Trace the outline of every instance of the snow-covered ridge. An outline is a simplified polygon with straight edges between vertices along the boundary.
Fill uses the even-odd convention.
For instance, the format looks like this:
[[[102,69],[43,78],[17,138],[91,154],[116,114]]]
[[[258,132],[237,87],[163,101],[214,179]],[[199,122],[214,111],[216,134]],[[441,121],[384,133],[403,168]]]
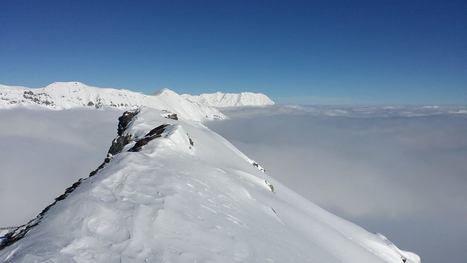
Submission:
[[[243,92],[239,93],[225,93],[217,92],[215,93],[196,95],[183,94],[182,96],[190,101],[199,103],[205,105],[215,107],[229,107],[252,106],[267,106],[276,104],[269,97],[264,94],[260,93]]]
[[[399,249],[382,235],[375,235],[322,209],[298,195],[267,175],[260,165],[247,157],[226,140],[206,127],[201,123],[151,108],[142,108],[137,111],[124,113],[119,119],[118,131],[105,160],[88,178],[80,180],[71,186],[37,217],[28,224],[10,233],[0,243],[0,262],[235,262],[359,262],[398,262],[421,262],[417,255]]]
[[[107,107],[111,107],[125,109],[130,109],[142,106],[149,107],[161,110],[166,110],[180,115],[187,119],[200,121],[207,119],[222,119],[226,117],[215,108],[188,101],[181,96],[171,90],[165,89],[161,91],[156,95],[147,95],[127,90],[123,90],[106,88],[100,88],[89,86],[79,82],[55,82],[43,88],[32,89],[24,87],[15,87],[0,85],[0,107],[29,106],[39,106],[54,109],[67,109],[79,107],[90,107],[94,108]]]

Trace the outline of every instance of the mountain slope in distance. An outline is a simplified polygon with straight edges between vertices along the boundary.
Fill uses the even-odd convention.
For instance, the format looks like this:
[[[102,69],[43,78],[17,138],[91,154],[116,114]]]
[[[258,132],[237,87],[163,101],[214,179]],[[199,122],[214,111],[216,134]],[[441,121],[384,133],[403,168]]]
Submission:
[[[193,95],[183,94],[182,96],[188,100],[194,102],[199,103],[203,105],[222,108],[225,107],[259,106],[268,106],[276,104],[269,97],[264,94],[260,93],[245,92],[237,93],[227,93],[217,92],[215,93],[210,93],[198,95]]]

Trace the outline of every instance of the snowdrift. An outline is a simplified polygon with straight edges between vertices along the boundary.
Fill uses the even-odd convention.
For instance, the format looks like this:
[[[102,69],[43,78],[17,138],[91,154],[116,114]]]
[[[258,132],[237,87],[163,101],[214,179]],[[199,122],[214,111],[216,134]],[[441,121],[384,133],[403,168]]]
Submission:
[[[134,111],[125,112],[119,119],[117,134],[103,163],[85,179],[81,179],[71,186],[49,206],[27,224],[8,233],[0,242],[0,261],[5,262],[313,262],[317,263],[326,262],[372,262],[421,262],[417,255],[399,249],[382,235],[373,234],[324,210],[303,198],[269,176],[261,166],[243,154],[231,144],[198,121],[183,116],[152,108],[144,107]]]

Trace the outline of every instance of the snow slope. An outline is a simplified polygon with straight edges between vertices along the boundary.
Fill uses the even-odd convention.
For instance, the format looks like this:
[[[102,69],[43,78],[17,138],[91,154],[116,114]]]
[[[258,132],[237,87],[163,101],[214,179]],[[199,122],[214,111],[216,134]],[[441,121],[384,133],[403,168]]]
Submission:
[[[213,107],[228,107],[251,106],[267,106],[276,104],[271,99],[264,94],[260,93],[243,92],[241,93],[226,93],[216,92],[216,93],[196,95],[191,95],[185,94],[181,95],[188,100],[194,102]]]
[[[166,112],[143,107],[139,113],[126,112],[119,120],[118,136],[114,140],[108,156],[102,165],[87,178],[77,182],[27,225],[10,233],[0,246],[0,261],[9,262],[257,262],[372,262],[420,262],[419,257],[413,253],[401,251],[383,236],[373,234],[320,208],[287,188],[266,174],[260,166],[243,154],[226,140],[200,123],[182,118],[177,120],[168,118]]]
[[[55,82],[43,88],[33,89],[22,87],[13,87],[0,85],[0,107],[10,107],[19,105],[28,106],[40,106],[55,109],[67,109],[79,107],[111,107],[125,109],[129,109],[144,106],[161,110],[165,110],[179,114],[184,118],[201,121],[207,119],[221,119],[226,117],[216,109],[208,106],[188,101],[176,93],[168,89],[164,89],[154,95],[147,95],[127,90],[121,90],[88,86],[79,82]]]

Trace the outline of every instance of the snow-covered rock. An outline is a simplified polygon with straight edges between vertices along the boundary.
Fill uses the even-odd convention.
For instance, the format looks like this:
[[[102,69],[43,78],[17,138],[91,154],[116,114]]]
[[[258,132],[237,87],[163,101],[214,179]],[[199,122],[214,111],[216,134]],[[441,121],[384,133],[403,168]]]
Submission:
[[[265,106],[274,105],[274,101],[264,94],[260,93],[243,92],[241,93],[225,93],[217,92],[215,93],[196,95],[183,94],[182,96],[190,101],[200,103],[200,104],[215,107],[229,107],[252,106]]]
[[[29,106],[39,106],[54,109],[67,109],[79,107],[111,107],[125,109],[130,109],[142,106],[168,111],[179,114],[182,118],[199,121],[209,119],[222,119],[226,117],[216,109],[209,106],[191,102],[171,90],[165,89],[154,95],[147,95],[127,90],[92,87],[79,82],[55,82],[43,88],[32,89],[24,87],[15,87],[0,85],[0,107]]]
[[[31,222],[9,233],[0,243],[0,262],[324,262],[331,263],[344,262],[367,263],[390,262],[421,262],[417,255],[399,249],[382,235],[373,234],[316,206],[267,175],[260,165],[247,157],[226,140],[197,121],[169,118],[166,112],[150,108],[142,108],[137,112],[126,112],[119,120],[118,133],[104,162],[85,179],[81,179],[70,187]]]

